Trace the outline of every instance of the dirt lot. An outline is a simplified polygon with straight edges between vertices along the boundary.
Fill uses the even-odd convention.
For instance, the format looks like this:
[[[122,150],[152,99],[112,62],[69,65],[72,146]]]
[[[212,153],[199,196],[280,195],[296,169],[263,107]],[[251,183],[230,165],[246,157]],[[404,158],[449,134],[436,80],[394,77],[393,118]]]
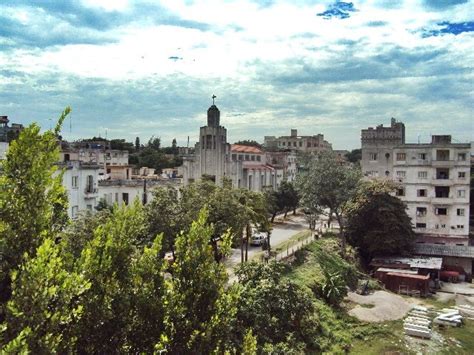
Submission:
[[[350,301],[359,304],[348,312],[348,313],[362,321],[371,322],[379,322],[402,319],[412,307],[413,304],[420,303],[414,298],[412,303],[408,302],[405,299],[398,295],[384,291],[377,291],[372,294],[365,296],[350,292],[347,297]]]

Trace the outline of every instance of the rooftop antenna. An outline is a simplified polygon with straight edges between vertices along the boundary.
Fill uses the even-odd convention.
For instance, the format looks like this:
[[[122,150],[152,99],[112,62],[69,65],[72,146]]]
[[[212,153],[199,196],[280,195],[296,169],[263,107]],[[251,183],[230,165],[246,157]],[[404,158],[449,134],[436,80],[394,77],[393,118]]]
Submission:
[[[420,141],[421,135],[419,132],[417,135],[418,144],[420,144]]]
[[[213,94],[212,98],[213,102],[213,106],[215,103],[215,99],[217,96]]]
[[[105,129],[105,140],[107,140],[107,129]]]
[[[187,140],[187,148],[189,148],[189,141],[190,139],[188,135]]]

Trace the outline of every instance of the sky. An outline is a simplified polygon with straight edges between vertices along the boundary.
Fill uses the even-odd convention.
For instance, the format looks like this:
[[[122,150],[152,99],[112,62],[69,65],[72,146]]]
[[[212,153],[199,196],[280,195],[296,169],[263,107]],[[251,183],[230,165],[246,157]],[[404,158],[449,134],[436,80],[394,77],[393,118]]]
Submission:
[[[143,143],[151,137],[160,137],[164,146],[170,145],[174,137],[181,146],[186,146],[188,135],[192,146],[198,138],[200,126],[206,125],[206,113],[214,94],[221,113],[221,124],[227,128],[229,143],[246,138],[262,142],[265,135],[289,135],[290,128],[297,128],[300,135],[323,134],[336,150],[360,148],[360,129],[380,124],[389,125],[391,116],[405,123],[408,142],[429,142],[431,134],[451,134],[455,142],[474,141],[474,0],[438,0],[284,1],[219,1],[165,0],[160,2],[147,0],[1,0],[0,5],[0,114],[9,116],[10,121],[27,125],[34,121],[48,130],[67,105],[72,106],[72,114],[66,121],[62,132],[65,139],[72,140],[97,136],[134,140],[138,135]]]

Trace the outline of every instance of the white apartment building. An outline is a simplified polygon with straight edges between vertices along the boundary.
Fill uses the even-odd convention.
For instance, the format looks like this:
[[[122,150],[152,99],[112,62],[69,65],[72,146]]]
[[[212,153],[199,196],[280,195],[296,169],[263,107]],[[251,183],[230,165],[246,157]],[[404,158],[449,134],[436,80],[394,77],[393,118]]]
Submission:
[[[451,136],[433,136],[430,144],[405,144],[405,128],[403,124],[392,119],[391,127],[379,126],[375,129],[371,128],[362,131],[362,169],[365,176],[374,178],[378,177],[392,179],[400,184],[396,195],[407,203],[408,213],[412,220],[413,226],[421,241],[429,243],[438,243],[464,245],[469,245],[469,203],[470,181],[470,144],[456,143],[451,143]]]
[[[59,169],[63,169],[63,186],[66,188],[69,202],[68,209],[68,214],[70,218],[76,218],[79,212],[88,210],[93,212],[99,201],[98,180],[100,166],[94,163],[88,163],[77,161],[70,161],[59,163]]]

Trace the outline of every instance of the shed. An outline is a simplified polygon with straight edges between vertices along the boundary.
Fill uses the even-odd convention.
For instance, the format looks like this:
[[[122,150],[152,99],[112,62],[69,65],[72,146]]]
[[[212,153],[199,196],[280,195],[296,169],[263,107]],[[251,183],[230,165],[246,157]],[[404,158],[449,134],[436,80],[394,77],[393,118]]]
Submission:
[[[429,275],[417,275],[402,273],[386,273],[385,287],[390,290],[397,293],[403,293],[410,294],[418,293],[422,296],[426,296],[429,292]]]

